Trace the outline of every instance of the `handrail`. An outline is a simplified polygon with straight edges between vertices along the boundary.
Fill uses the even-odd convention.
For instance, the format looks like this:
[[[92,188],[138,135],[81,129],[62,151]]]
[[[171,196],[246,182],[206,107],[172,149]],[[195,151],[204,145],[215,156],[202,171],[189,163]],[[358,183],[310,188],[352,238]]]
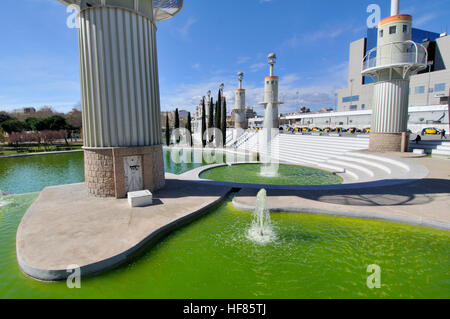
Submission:
[[[401,41],[389,43],[376,47],[368,51],[362,61],[362,72],[370,69],[395,66],[406,66],[415,65],[426,66],[428,59],[428,53],[426,47],[411,40],[406,41]],[[403,52],[397,45],[401,45],[405,46],[405,44],[410,44],[410,50],[413,46],[414,50]],[[383,48],[390,47],[390,57],[384,56],[387,54],[380,55],[380,52],[384,52]],[[398,48],[399,52],[394,53],[393,48]],[[377,55],[373,56],[374,52]]]

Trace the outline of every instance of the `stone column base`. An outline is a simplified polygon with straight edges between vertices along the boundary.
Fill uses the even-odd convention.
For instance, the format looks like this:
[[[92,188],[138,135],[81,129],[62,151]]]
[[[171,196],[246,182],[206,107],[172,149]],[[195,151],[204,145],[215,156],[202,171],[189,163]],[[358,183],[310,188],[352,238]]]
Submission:
[[[370,138],[369,150],[375,152],[407,152],[409,148],[409,133],[371,133]]]
[[[96,197],[108,197],[125,198],[127,195],[125,181],[125,176],[124,159],[131,156],[139,157],[142,164],[142,179],[143,189],[147,189],[153,192],[165,186],[165,178],[162,145],[157,146],[135,147],[99,148],[84,148],[85,174],[85,181],[87,192]]]

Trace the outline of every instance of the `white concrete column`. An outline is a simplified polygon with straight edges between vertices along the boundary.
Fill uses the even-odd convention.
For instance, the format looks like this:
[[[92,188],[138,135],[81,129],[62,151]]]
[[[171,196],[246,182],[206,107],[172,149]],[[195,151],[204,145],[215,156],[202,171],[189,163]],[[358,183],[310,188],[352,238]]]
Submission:
[[[80,14],[81,25],[79,31],[79,38],[84,138],[84,147],[92,148],[142,146],[162,145],[160,116],[160,102],[156,42],[156,28],[151,18],[124,8],[99,6],[83,9]]]
[[[248,128],[245,110],[246,96],[245,97],[246,91],[247,90],[240,88],[242,89],[237,89],[235,92],[235,105],[234,114],[235,128],[239,128],[246,129]]]
[[[394,16],[399,14],[400,6],[400,0],[391,0],[391,16]]]
[[[279,128],[279,118],[278,105],[282,103],[278,101],[278,84],[279,78],[276,76],[270,76],[265,78],[264,101],[265,106],[266,104],[265,114],[265,118],[271,118],[273,122],[273,128]]]
[[[399,133],[406,132],[407,128],[409,89],[409,80],[392,80],[390,81],[376,82],[374,89],[372,123],[372,131],[375,133]]]

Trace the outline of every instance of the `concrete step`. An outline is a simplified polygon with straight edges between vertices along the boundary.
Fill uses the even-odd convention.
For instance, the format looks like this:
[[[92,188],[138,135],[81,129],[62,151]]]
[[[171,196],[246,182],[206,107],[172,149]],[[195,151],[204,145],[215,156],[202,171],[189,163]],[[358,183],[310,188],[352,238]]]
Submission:
[[[393,172],[392,171],[387,165],[376,162],[373,160],[371,160],[349,156],[336,156],[332,158],[334,159],[335,158],[341,160],[347,161],[354,162],[367,166],[378,169],[382,171],[387,174],[391,174]]]
[[[375,155],[362,153],[357,152],[348,153],[349,157],[350,156],[362,158],[369,159],[379,162],[386,163],[390,165],[392,165],[396,167],[396,169],[400,168],[407,172],[411,171],[410,170],[410,167],[406,164],[402,162],[392,159]]]
[[[291,136],[293,137],[280,136],[280,140],[284,141],[295,142],[299,142],[313,144],[321,143],[324,144],[329,144],[350,145],[367,146],[369,143],[369,141],[359,139],[357,140],[349,140],[345,138],[336,138],[326,139],[322,138],[312,139],[304,139],[306,138]]]
[[[339,160],[329,159],[331,160],[327,160],[327,163],[338,165],[341,167],[347,168],[351,168],[359,171],[365,174],[369,177],[374,177],[374,175],[375,175],[373,171],[363,166],[345,161]]]
[[[348,151],[343,150],[339,150],[322,148],[316,148],[296,147],[281,147],[279,150],[280,153],[290,153],[295,154],[301,152],[307,152],[313,154],[322,154],[328,156],[339,155],[352,150],[346,150]]]
[[[335,142],[315,141],[311,142],[312,141],[294,140],[287,140],[281,139],[280,142],[281,144],[290,145],[294,145],[315,146],[320,146],[324,147],[333,146],[336,148],[353,148],[364,149],[368,148],[368,145],[355,144],[351,143],[351,144],[347,143]]]

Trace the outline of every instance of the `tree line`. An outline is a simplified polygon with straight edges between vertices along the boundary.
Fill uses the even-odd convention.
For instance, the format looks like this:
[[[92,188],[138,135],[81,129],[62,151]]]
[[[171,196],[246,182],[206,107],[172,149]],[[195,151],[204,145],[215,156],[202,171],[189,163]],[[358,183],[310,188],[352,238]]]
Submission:
[[[44,113],[49,115],[45,117],[35,117],[30,116],[21,120],[5,112],[0,112],[0,137],[3,142],[9,141],[5,138],[5,133],[7,133],[10,144],[28,143],[33,142],[40,144],[41,143],[52,143],[56,140],[63,138],[68,145],[68,139],[73,138],[73,136],[81,133],[81,112],[78,114],[67,115],[67,118],[60,115],[50,115],[53,113]]]
[[[216,136],[215,139],[222,139],[222,145],[225,146],[226,144],[227,115],[227,105],[226,98],[222,96],[222,92],[220,89],[219,91],[217,100],[215,104],[212,96],[210,99],[208,109],[210,115],[208,119],[206,119],[206,96],[203,97],[201,103],[201,128],[202,146],[205,147],[207,143],[213,142],[214,138],[208,141],[205,137],[205,133],[207,129],[215,128],[219,130],[221,136]],[[169,115],[166,115],[165,132],[166,145],[170,147],[171,128],[170,126]],[[175,111],[175,117],[173,129],[175,130],[180,128],[180,122],[178,108]],[[192,127],[191,125],[192,119],[189,111],[186,125],[186,129],[192,137]],[[191,147],[193,143],[191,138]],[[178,144],[179,140],[174,142]]]

